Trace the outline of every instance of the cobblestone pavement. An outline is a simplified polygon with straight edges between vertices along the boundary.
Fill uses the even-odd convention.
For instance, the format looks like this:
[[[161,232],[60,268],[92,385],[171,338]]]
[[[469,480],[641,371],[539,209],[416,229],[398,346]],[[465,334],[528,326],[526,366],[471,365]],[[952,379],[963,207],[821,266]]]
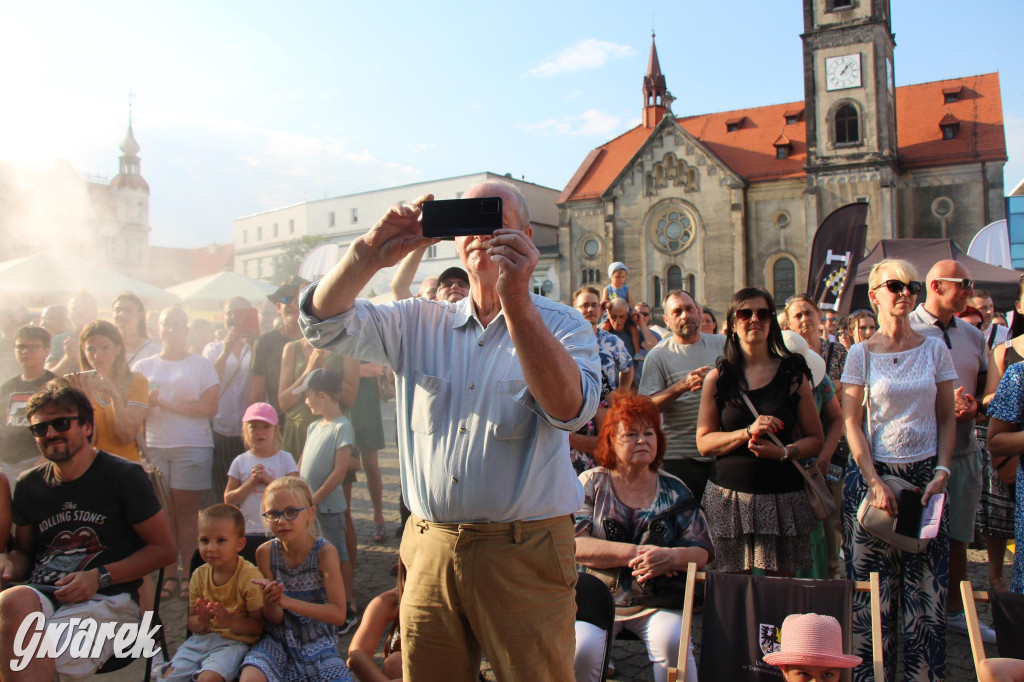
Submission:
[[[384,403],[383,410],[388,448],[379,453],[384,487],[384,513],[387,526],[386,543],[379,545],[373,543],[373,519],[372,508],[362,472],[353,488],[353,517],[359,540],[359,546],[355,571],[356,596],[361,609],[374,596],[394,586],[396,580],[389,571],[398,558],[399,539],[394,535],[400,521],[397,504],[399,494],[399,473],[395,447],[393,403]],[[654,680],[643,644],[636,641],[618,641],[614,646],[612,656],[616,674],[608,679],[617,682]],[[953,632],[948,639],[949,681],[956,682],[976,679],[967,635]],[[161,604],[161,615],[167,629],[169,647],[172,653],[185,638],[185,606],[183,600],[174,598]],[[987,589],[987,572],[984,551],[969,551],[969,575],[976,589]],[[103,676],[104,682],[138,681],[144,677],[144,663],[140,661],[118,672]],[[693,638],[696,658],[700,661],[701,616],[694,618]],[[347,652],[351,634],[339,638],[339,651]],[[982,620],[990,623],[987,604],[979,604],[979,614]],[[484,672],[488,680],[494,679],[484,661]],[[989,657],[997,654],[993,645],[987,648]]]

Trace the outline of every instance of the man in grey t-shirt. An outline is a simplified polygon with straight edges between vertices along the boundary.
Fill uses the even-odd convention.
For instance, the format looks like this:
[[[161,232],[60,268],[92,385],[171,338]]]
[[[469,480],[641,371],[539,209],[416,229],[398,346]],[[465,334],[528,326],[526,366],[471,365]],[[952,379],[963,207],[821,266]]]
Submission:
[[[674,289],[666,295],[663,305],[665,323],[673,335],[648,353],[639,389],[640,394],[649,395],[662,413],[667,442],[667,450],[663,464],[664,470],[682,479],[699,503],[702,499],[714,458],[699,455],[695,438],[701,391],[704,377],[724,350],[725,336],[701,334],[700,329],[703,311],[690,294]]]

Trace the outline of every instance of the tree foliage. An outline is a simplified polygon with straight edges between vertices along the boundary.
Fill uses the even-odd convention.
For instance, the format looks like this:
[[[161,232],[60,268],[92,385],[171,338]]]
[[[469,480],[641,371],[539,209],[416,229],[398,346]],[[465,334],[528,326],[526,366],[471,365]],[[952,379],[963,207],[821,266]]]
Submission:
[[[285,284],[297,276],[301,263],[308,253],[318,246],[330,241],[330,237],[325,235],[305,235],[297,239],[292,240],[286,243],[282,252],[274,257],[272,261],[273,269],[273,274],[264,279],[275,285]]]

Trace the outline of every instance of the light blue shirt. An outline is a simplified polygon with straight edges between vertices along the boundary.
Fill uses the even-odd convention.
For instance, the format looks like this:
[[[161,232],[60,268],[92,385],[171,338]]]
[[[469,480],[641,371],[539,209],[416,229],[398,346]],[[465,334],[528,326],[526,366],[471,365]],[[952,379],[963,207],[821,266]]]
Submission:
[[[477,320],[470,296],[455,304],[412,298],[377,306],[360,298],[350,310],[322,322],[308,313],[315,282],[300,295],[300,326],[312,345],[340,354],[392,366],[397,376],[397,414],[402,486],[409,509],[425,520],[444,523],[534,520],[573,514],[583,503],[583,491],[571,465],[567,434],[584,426],[597,411],[601,382],[596,337],[590,324],[573,308],[536,295],[532,299],[545,325],[571,355],[580,370],[584,406],[574,419],[562,422],[543,411],[529,391],[502,311],[486,328]]]

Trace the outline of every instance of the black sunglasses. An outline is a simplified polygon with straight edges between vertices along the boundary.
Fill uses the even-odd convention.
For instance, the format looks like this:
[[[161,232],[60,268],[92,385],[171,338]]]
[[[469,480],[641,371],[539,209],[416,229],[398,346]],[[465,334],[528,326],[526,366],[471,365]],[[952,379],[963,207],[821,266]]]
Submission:
[[[289,305],[294,302],[297,298],[297,296],[282,296],[278,298],[278,302],[285,305]]]
[[[918,281],[912,281],[905,283],[899,280],[889,280],[875,287],[875,290],[884,287],[890,292],[896,295],[902,294],[904,290],[909,290],[910,296],[917,296],[920,292],[922,288],[922,283]]]
[[[79,417],[59,417],[49,421],[30,424],[28,427],[33,436],[38,437],[44,437],[48,432],[49,427],[53,427],[56,432],[60,433],[67,432],[70,428],[73,421],[81,421]]]
[[[756,316],[759,321],[769,321],[773,315],[773,311],[767,307],[756,309],[737,309],[735,315],[736,319],[747,322],[751,320]]]

